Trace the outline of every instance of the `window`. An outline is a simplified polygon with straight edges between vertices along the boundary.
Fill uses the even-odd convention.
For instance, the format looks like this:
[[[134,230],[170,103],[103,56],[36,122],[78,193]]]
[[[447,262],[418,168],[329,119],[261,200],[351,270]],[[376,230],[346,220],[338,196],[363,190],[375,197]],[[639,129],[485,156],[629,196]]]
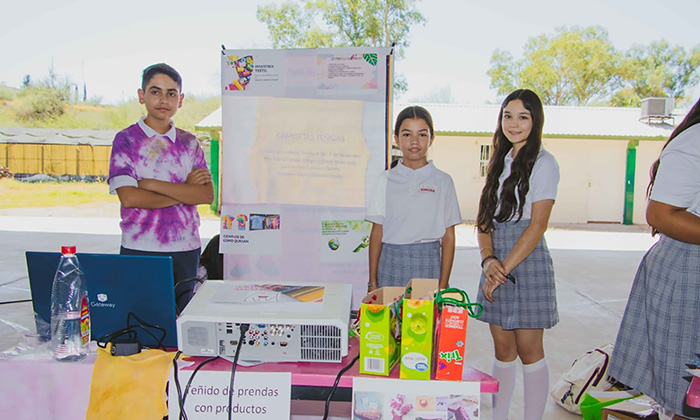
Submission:
[[[490,153],[491,145],[480,145],[480,151],[479,172],[481,177],[485,177],[490,157]]]

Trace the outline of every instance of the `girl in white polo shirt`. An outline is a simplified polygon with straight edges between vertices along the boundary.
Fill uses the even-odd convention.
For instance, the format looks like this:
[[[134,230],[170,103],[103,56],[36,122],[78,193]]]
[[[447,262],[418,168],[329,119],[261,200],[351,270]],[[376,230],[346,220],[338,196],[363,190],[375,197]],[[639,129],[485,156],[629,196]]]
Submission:
[[[492,143],[492,151],[485,183],[480,199],[477,223],[482,271],[477,299],[485,308],[479,320],[489,323],[495,351],[492,375],[499,380],[499,392],[493,396],[493,420],[506,420],[515,384],[517,357],[522,362],[524,381],[524,415],[519,417],[528,420],[542,419],[549,387],[549,375],[543,347],[543,330],[555,325],[558,321],[553,265],[544,237],[556,195],[559,178],[559,169],[555,158],[543,148],[541,139],[544,120],[543,106],[537,95],[532,90],[515,90],[503,101]]]
[[[413,106],[400,111],[395,124],[394,139],[404,155],[397,166],[380,174],[374,190],[373,198],[369,204],[366,219],[373,223],[369,245],[369,291],[386,286],[405,286],[411,278],[439,278],[440,288],[447,288],[454,258],[455,246],[454,226],[462,222],[453,180],[449,175],[437,169],[426,157],[434,138],[432,117],[425,108]]]
[[[675,414],[683,415],[684,398],[690,384],[685,380],[687,364],[695,364],[696,353],[700,353],[700,329],[698,325],[700,318],[700,100],[698,100],[681,123],[675,128],[665,145],[659,159],[652,165],[646,219],[654,234],[660,233],[660,238],[644,256],[637,271],[611,357],[610,372],[616,379],[652,398],[663,408],[659,413],[660,420],[671,419]]]

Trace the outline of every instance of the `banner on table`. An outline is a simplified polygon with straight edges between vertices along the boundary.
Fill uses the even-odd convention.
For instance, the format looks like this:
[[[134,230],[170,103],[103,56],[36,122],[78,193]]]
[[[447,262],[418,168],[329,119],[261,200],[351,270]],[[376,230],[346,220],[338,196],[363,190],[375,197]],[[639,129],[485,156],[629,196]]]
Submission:
[[[330,49],[274,50],[224,50],[222,60],[222,127],[223,131],[221,251],[224,255],[224,279],[341,282],[354,284],[353,299],[356,307],[366,291],[368,275],[368,241],[371,225],[364,221],[366,205],[376,179],[386,166],[389,153],[391,66],[391,48],[336,48]]]

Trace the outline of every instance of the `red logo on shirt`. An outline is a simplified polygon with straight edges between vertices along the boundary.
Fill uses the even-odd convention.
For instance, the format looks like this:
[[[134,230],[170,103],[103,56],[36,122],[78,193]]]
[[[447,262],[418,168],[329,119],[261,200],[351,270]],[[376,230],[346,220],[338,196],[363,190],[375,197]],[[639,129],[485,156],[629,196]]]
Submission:
[[[436,191],[434,187],[430,186],[421,186],[419,191],[422,192],[426,192],[435,193]]]

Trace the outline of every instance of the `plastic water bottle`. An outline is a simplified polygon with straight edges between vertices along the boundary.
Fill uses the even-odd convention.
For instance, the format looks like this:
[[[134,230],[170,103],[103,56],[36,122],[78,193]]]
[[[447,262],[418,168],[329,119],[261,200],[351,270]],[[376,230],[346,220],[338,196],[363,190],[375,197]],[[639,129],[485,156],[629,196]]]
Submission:
[[[54,354],[54,358],[59,361],[77,361],[86,357],[88,353],[88,347],[90,335],[90,326],[85,277],[84,273],[80,267],[75,246],[62,246],[61,251],[62,255],[53,282],[51,298],[51,342],[50,347]]]

